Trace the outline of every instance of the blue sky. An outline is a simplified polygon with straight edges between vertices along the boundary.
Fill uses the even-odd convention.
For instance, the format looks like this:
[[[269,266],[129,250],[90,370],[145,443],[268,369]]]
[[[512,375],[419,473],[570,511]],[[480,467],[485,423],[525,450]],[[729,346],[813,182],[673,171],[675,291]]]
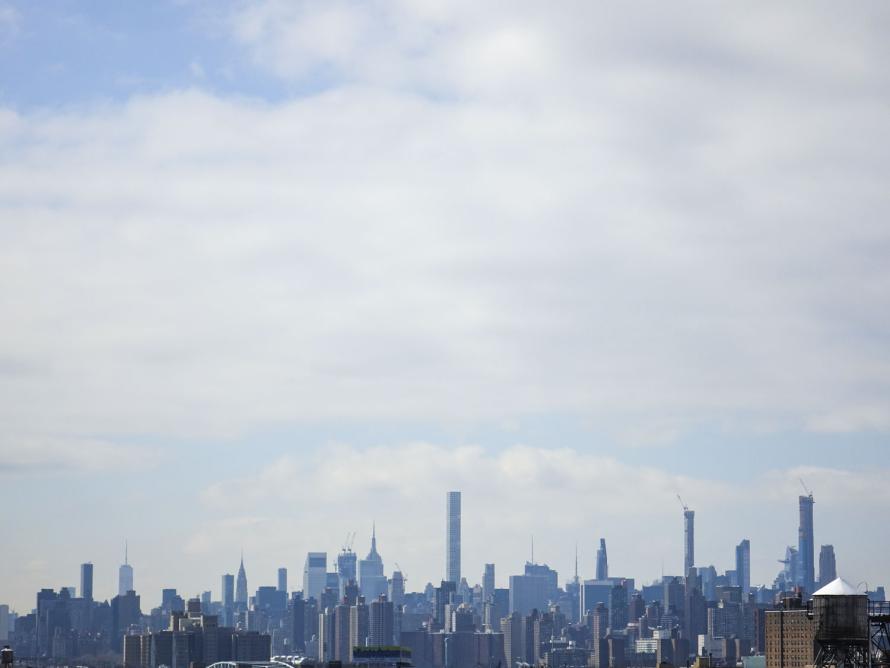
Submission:
[[[887,7],[877,2],[841,8],[831,3],[595,6],[515,3],[509,12],[476,3],[128,2],[0,2],[0,420],[0,465],[16,546],[0,567],[0,600],[27,612],[38,588],[74,584],[80,561],[96,561],[97,595],[111,596],[124,538],[149,607],[167,585],[191,594],[216,587],[244,546],[251,588],[272,581],[278,565],[298,574],[307,550],[336,551],[344,534],[356,529],[360,549],[375,518],[384,559],[401,563],[418,589],[444,569],[444,491],[464,490],[464,570],[472,583],[493,559],[500,584],[521,567],[532,532],[541,557],[568,576],[577,540],[588,572],[599,536],[606,536],[615,568],[644,581],[680,567],[683,538],[677,491],[697,510],[700,560],[726,570],[738,540],[751,538],[754,582],[770,583],[786,546],[796,540],[796,501],[802,476],[816,494],[816,542],[835,544],[840,571],[852,581],[885,582],[887,537],[863,530],[879,522],[890,419],[890,289],[887,173]]]

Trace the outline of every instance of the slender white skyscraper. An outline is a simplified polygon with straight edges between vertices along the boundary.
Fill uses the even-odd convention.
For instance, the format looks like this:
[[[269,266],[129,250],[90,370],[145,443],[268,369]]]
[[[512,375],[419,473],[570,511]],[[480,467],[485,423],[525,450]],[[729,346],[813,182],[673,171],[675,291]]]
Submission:
[[[458,584],[461,579],[461,491],[450,491],[447,495],[446,560],[446,581]]]
[[[119,569],[119,596],[125,596],[128,591],[134,591],[134,585],[133,568],[128,563],[128,546],[125,541],[125,555],[124,564],[121,565]]]

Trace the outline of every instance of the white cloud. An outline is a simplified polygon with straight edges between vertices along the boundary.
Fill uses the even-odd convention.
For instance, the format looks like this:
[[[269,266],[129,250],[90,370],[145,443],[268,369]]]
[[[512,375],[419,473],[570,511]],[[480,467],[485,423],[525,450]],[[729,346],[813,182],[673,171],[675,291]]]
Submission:
[[[147,470],[153,467],[159,455],[150,448],[117,444],[103,440],[78,437],[40,436],[32,434],[19,435],[7,433],[0,440],[0,475],[6,474],[29,473],[45,476],[60,472],[109,472],[138,469]]]
[[[849,109],[807,109],[807,99],[785,96],[770,125],[730,110],[694,147],[676,147],[671,125],[683,136],[710,120],[688,105],[685,118],[651,114],[664,133],[638,145],[633,135],[652,132],[615,108],[555,105],[546,113],[485,102],[450,103],[366,87],[348,87],[281,105],[221,99],[195,91],[134,99],[126,105],[31,117],[10,116],[2,123],[0,177],[4,280],[0,303],[10,325],[0,335],[4,360],[29,372],[4,373],[2,415],[24,433],[44,419],[53,432],[236,434],[263,422],[327,418],[508,419],[527,414],[582,414],[614,431],[620,440],[662,442],[706,421],[746,427],[825,428],[870,429],[886,426],[890,369],[884,361],[890,275],[878,252],[890,234],[874,217],[887,209],[877,117],[867,99],[853,111],[865,124],[842,134]],[[768,150],[759,157],[738,146],[746,132],[755,141],[805,158],[778,171]],[[847,153],[863,131],[875,136],[875,169]],[[818,151],[833,163],[832,176],[808,157]],[[836,128],[816,142],[808,126]]]

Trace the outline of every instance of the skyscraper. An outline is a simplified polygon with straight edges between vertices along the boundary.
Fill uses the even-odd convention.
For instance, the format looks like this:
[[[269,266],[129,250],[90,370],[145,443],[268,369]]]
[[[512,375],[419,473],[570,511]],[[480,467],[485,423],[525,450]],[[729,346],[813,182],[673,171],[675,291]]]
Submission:
[[[231,609],[234,602],[234,576],[231,574],[223,574],[221,581],[221,599],[223,607]]]
[[[282,567],[278,569],[278,580],[277,591],[282,592],[287,592],[287,574],[288,576],[287,568]]]
[[[324,590],[326,582],[326,577],[327,557],[326,552],[309,552],[305,561],[303,579],[303,595],[306,600],[313,598],[319,602],[321,594]]]
[[[382,594],[386,596],[388,589],[388,581],[384,574],[384,567],[382,558],[377,551],[376,536],[376,525],[372,529],[371,549],[365,559],[359,561],[359,583],[360,590],[366,601],[374,600]]]
[[[799,497],[799,530],[798,557],[800,561],[799,584],[804,587],[807,594],[811,594],[815,591],[814,542],[813,513],[814,500],[813,494]]]
[[[90,561],[81,565],[80,578],[80,597],[86,600],[93,600],[93,565]]]
[[[125,557],[124,562],[119,568],[119,579],[118,596],[125,596],[128,591],[134,591],[134,579],[133,568],[128,562],[128,547],[125,542]]]
[[[357,583],[357,557],[355,552],[346,544],[337,556],[337,571],[339,578],[339,583],[340,597],[342,598],[345,593],[346,585],[350,583]]]
[[[684,577],[688,575],[690,569],[694,567],[695,558],[694,555],[694,522],[695,512],[684,508]]]
[[[836,561],[833,545],[822,545],[820,550],[819,561],[819,584],[822,588],[837,578]]]
[[[396,606],[400,606],[403,604],[405,595],[405,580],[402,571],[394,571],[389,582],[389,600]]]
[[[376,600],[371,602],[369,606],[369,637],[368,644],[371,646],[383,646],[392,645],[394,641],[394,607],[392,602],[381,596]]]
[[[9,619],[10,621],[9,612],[9,606],[4,604],[0,606],[0,642],[5,644],[9,639]]]
[[[237,576],[235,596],[235,605],[243,609],[246,609],[248,602],[248,593],[246,573],[243,562],[243,552]]]
[[[230,574],[223,574],[221,577],[221,587],[220,598],[222,606],[220,611],[219,622],[221,626],[233,626],[234,592],[234,575]]]
[[[461,491],[449,491],[447,497],[446,557],[446,580],[450,582],[459,583],[461,578]]]
[[[736,570],[738,581],[743,597],[749,593],[750,589],[750,541],[744,538],[736,548]]]
[[[596,555],[596,579],[601,581],[608,578],[608,562],[605,538],[600,538],[600,545]]]
[[[489,601],[494,594],[495,584],[495,564],[484,564],[484,572],[482,580],[482,592],[483,602]]]

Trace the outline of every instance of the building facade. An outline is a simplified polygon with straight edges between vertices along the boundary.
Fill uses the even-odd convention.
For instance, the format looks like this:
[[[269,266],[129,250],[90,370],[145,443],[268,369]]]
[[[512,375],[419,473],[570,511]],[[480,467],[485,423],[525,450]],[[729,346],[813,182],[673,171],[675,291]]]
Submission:
[[[458,584],[461,579],[461,491],[450,491],[447,495],[446,550],[446,580]]]

